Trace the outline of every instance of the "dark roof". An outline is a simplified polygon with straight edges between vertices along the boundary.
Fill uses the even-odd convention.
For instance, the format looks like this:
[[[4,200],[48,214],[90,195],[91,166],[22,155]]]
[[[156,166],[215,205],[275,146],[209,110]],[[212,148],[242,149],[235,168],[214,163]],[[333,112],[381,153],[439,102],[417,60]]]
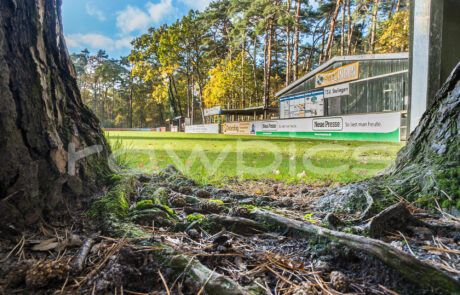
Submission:
[[[256,107],[252,107],[241,109],[223,109],[221,110],[221,114],[226,115],[254,115],[254,113],[259,114],[263,114],[264,112],[264,108],[263,106],[260,106]],[[265,110],[269,113],[276,113],[280,112],[278,108],[269,108]]]

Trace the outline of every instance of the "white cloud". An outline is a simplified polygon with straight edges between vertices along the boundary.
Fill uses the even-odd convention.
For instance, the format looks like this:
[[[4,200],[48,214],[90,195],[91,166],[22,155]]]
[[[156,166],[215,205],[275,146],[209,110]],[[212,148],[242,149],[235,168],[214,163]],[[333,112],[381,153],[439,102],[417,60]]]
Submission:
[[[126,48],[130,48],[131,44],[130,43],[133,37],[127,37],[115,40],[109,37],[99,34],[88,33],[90,34],[71,34],[65,36],[67,44],[72,47],[88,47],[96,49],[101,49],[112,50]]]
[[[88,2],[86,5],[86,11],[90,16],[94,16],[98,18],[99,21],[105,21],[106,19],[106,18],[102,10],[99,10],[96,6],[95,8],[94,4]]]
[[[134,31],[145,31],[148,27],[152,25],[159,24],[167,17],[172,14],[175,10],[172,4],[172,0],[161,0],[160,2],[155,4],[151,2],[147,2],[143,10],[137,7],[129,5],[122,11],[118,12],[117,21],[117,27],[121,30],[124,35],[128,34]]]
[[[183,3],[189,7],[195,10],[205,11],[203,10],[213,1],[211,0],[178,0]]]

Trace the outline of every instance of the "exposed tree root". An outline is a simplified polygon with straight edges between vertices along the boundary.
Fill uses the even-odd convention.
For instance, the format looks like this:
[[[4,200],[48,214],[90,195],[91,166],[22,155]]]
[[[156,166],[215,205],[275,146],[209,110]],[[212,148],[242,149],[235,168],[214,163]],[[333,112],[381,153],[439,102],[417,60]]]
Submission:
[[[439,291],[449,294],[460,294],[460,283],[452,275],[414,257],[381,241],[351,234],[331,230],[321,227],[296,221],[285,217],[262,210],[254,209],[251,213],[252,217],[266,223],[273,225],[281,230],[286,231],[300,235],[316,235],[344,245],[352,249],[363,252],[379,259],[388,265],[399,271],[402,275],[414,283],[424,288],[435,288]]]
[[[242,294],[247,295],[251,294],[250,292],[231,279],[223,275],[217,273],[211,270],[201,263],[194,257],[177,253],[168,247],[166,250],[166,254],[165,258],[169,261],[164,265],[176,271],[177,274],[186,276],[189,280],[189,285],[193,284],[203,291],[207,294],[232,295]]]

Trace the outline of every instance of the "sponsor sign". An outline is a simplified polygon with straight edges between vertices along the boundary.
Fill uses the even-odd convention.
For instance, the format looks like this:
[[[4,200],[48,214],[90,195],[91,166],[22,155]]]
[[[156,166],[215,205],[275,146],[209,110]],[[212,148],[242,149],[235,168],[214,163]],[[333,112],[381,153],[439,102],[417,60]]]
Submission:
[[[341,117],[337,117],[333,118],[323,118],[313,119],[312,124],[312,130],[317,131],[341,131],[343,128],[343,118]]]
[[[219,115],[221,112],[221,107],[219,106],[216,107],[204,109],[204,116],[208,116]]]
[[[280,98],[280,118],[284,119],[291,118],[307,117],[322,116],[324,115],[324,94],[323,89],[319,91],[312,91]]]
[[[349,95],[349,83],[344,83],[346,84],[343,84],[327,87],[324,88],[324,98],[327,98],[341,96]]]
[[[224,134],[243,135],[255,135],[256,133],[256,122],[233,122],[231,123],[224,123],[223,126],[223,132]]]
[[[359,62],[354,62],[356,63],[349,64],[327,72],[316,74],[315,79],[315,86],[318,88],[341,83],[349,81],[359,79]]]
[[[186,125],[185,128],[185,133],[210,133],[215,134],[219,133],[219,125],[217,124],[210,124],[202,125],[204,124],[200,125]]]
[[[335,117],[309,118],[304,118],[257,122],[256,127],[256,135],[282,136],[317,138],[343,139],[350,140],[366,140],[399,142],[400,112],[391,112],[387,113],[337,116]]]

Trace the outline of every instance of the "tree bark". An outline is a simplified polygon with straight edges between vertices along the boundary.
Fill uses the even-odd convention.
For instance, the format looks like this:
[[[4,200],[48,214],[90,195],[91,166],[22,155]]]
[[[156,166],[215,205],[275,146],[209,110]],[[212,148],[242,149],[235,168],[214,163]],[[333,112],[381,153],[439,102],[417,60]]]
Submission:
[[[106,176],[110,172],[107,161],[110,151],[96,117],[82,102],[76,81],[76,74],[68,54],[62,30],[60,12],[61,0],[39,0],[35,1],[19,0],[1,0],[0,5],[0,103],[0,161],[2,167],[0,171],[0,224],[31,225],[41,219],[55,217],[66,213],[67,203],[71,204],[71,209],[81,204],[82,196],[88,196],[105,182]],[[70,152],[74,146],[75,152],[96,145],[103,151],[75,161],[75,174],[70,164],[75,155]]]
[[[374,0],[374,5],[372,11],[372,22],[371,26],[370,43],[370,50],[371,54],[374,54],[375,52],[375,39],[377,23],[377,19],[378,11],[380,3],[380,0]]]
[[[345,55],[344,54],[344,43],[345,19],[345,11],[346,9],[345,2],[343,6],[342,4],[342,13],[341,22],[342,20],[341,27],[341,40],[340,44],[341,56]]]
[[[294,52],[294,75],[293,79],[295,82],[298,78],[299,70],[299,52],[298,46],[299,48],[300,22],[301,2],[301,0],[298,0],[297,3],[295,18],[295,31]]]
[[[272,48],[274,23],[274,16],[270,18],[269,23],[268,36],[267,53],[265,73],[264,97],[264,108],[267,109],[269,104],[270,88],[271,64],[272,58]],[[265,119],[266,115],[264,115]]]
[[[347,54],[350,55],[351,53],[351,42],[353,29],[354,29],[351,24],[351,5],[350,1],[352,0],[347,0]]]
[[[286,27],[286,76],[285,84],[287,87],[290,83],[291,71],[291,51],[290,36],[291,34],[289,21]],[[291,14],[290,13],[291,7],[291,0],[287,0],[287,15]]]
[[[334,12],[332,16],[330,27],[329,36],[327,42],[326,51],[326,55],[325,53],[326,60],[331,58],[332,52],[332,48],[334,39],[334,35],[336,23],[337,18],[341,4],[341,0],[337,0],[336,5]]]

